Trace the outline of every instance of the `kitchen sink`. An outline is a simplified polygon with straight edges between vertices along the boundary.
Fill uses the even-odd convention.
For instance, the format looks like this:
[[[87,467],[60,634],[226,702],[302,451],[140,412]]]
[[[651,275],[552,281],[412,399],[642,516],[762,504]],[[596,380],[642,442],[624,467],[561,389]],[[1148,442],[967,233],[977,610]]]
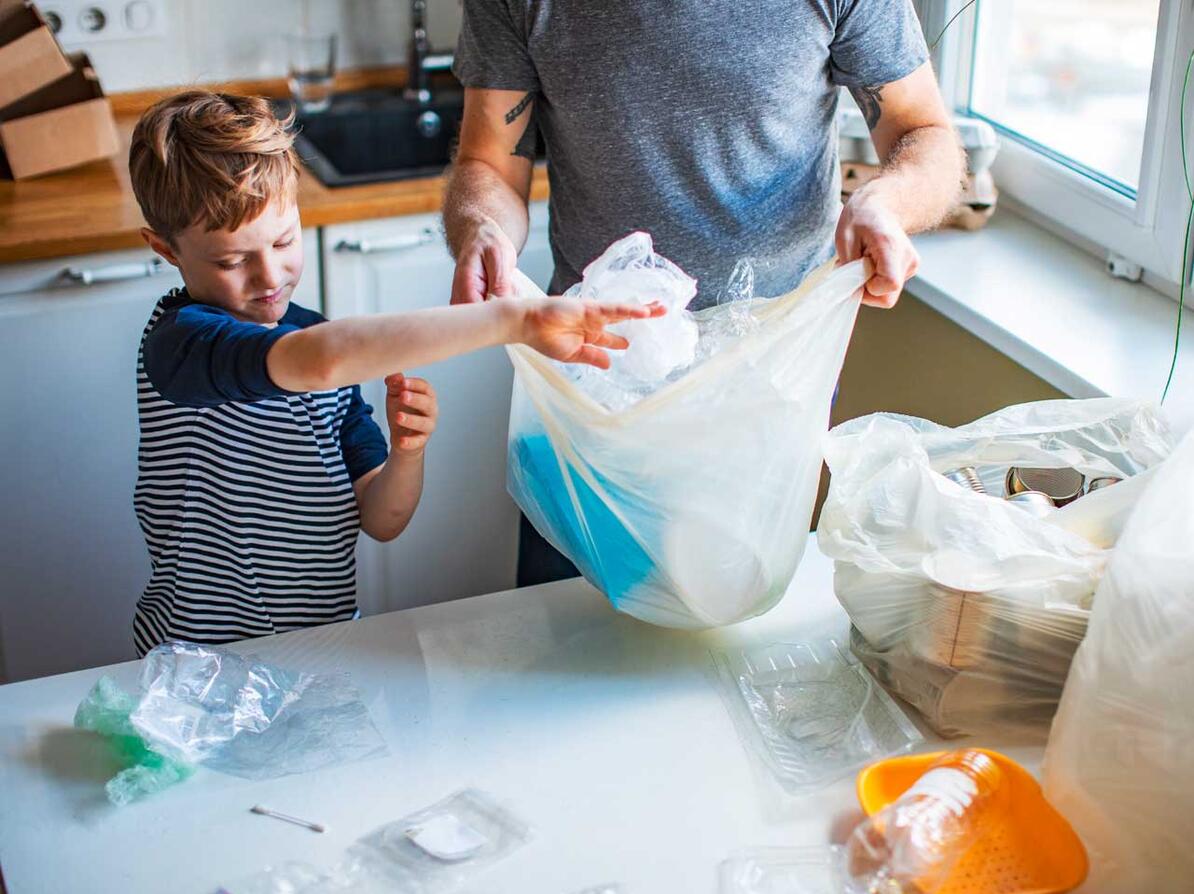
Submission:
[[[440,174],[449,163],[451,148],[458,135],[463,106],[463,94],[459,91],[440,91],[426,104],[403,98],[399,93],[383,90],[367,90],[336,95],[326,112],[298,116],[295,148],[303,162],[324,185],[334,187],[426,177]],[[288,103],[279,111],[288,112]]]

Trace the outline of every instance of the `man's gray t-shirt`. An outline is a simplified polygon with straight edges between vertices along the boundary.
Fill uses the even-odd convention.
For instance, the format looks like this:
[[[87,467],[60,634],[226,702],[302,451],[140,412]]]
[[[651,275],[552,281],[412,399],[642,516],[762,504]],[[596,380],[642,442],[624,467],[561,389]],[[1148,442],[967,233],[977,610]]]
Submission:
[[[775,296],[790,290],[814,267],[831,257],[840,193],[836,120],[838,87],[876,87],[907,76],[927,59],[926,45],[910,0],[621,0],[464,0],[464,18],[456,56],[456,74],[466,87],[527,91],[535,95],[534,117],[547,149],[550,183],[551,240],[556,268],[551,290],[556,294],[580,279],[582,269],[615,240],[637,229],[653,234],[656,249],[698,279],[699,292],[693,308],[715,304],[737,260],[746,257],[754,263],[757,295]]]

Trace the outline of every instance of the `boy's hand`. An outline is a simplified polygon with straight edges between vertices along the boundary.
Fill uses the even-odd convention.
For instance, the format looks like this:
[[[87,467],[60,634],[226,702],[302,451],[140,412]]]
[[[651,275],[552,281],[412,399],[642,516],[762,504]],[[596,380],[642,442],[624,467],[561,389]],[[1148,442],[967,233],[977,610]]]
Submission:
[[[620,350],[627,348],[629,343],[624,337],[604,331],[605,326],[627,320],[660,317],[666,312],[661,304],[640,305],[587,301],[569,298],[550,297],[529,302],[524,316],[520,341],[553,359],[565,362],[587,364],[603,369],[609,369],[610,359],[604,348]]]
[[[406,377],[401,372],[386,377],[386,417],[389,423],[391,452],[400,455],[417,455],[423,452],[436,424],[438,408],[435,392],[426,380],[415,377]]]

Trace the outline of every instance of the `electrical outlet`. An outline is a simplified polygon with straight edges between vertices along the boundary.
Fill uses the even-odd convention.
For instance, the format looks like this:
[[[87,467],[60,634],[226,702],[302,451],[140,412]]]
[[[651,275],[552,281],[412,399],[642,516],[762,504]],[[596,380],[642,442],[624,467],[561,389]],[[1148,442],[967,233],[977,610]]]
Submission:
[[[165,33],[165,0],[47,0],[37,4],[61,43],[68,48],[106,41],[159,37]]]

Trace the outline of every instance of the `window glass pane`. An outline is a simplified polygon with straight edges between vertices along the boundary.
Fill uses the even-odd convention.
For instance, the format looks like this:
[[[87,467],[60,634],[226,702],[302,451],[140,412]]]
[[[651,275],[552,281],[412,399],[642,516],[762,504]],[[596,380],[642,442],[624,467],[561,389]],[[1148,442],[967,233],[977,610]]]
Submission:
[[[1139,181],[1160,0],[980,0],[970,110],[1031,141],[1124,192],[1134,194]]]

